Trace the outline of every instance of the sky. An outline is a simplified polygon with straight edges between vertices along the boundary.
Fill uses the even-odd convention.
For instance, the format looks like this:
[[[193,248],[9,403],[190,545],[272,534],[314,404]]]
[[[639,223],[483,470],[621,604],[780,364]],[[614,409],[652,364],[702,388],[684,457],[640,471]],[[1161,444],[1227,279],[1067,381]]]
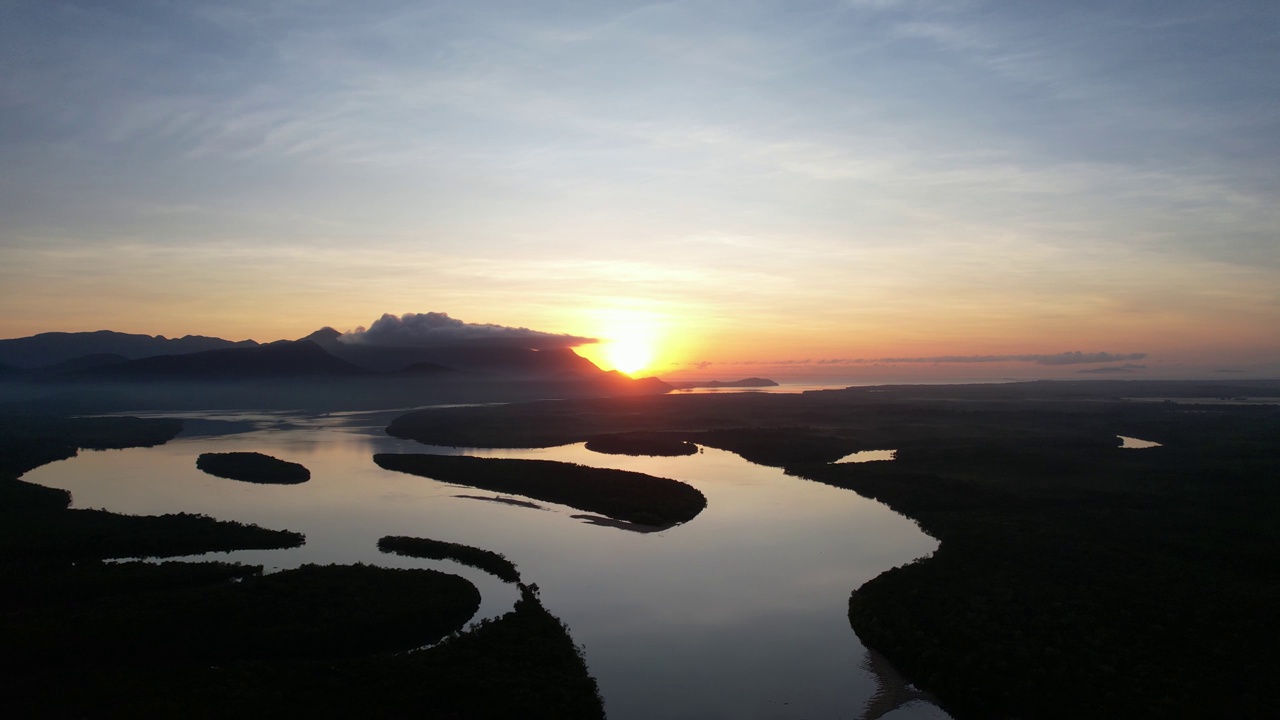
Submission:
[[[466,322],[595,339],[578,350],[608,366],[608,347],[628,346],[657,374],[743,375],[797,368],[816,372],[1057,375],[1099,371],[1137,377],[1178,372],[1280,374],[1280,2],[1258,1],[952,2],[921,0],[609,2],[175,2],[9,0],[0,11],[0,337],[96,329],[264,340],[300,337],[324,325],[348,332],[391,315],[441,313]]]

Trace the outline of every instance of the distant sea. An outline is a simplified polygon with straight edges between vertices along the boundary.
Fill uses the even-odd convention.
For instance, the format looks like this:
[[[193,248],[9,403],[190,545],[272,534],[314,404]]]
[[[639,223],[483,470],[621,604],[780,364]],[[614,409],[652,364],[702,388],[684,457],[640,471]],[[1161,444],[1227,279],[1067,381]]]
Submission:
[[[873,379],[865,377],[849,378],[814,377],[803,378],[799,377],[787,379],[771,378],[780,384],[776,386],[753,388],[729,387],[723,388],[696,388],[672,391],[681,394],[737,393],[744,392],[779,393],[787,394],[823,390],[836,390],[851,387],[868,387],[886,385],[940,385],[963,384],[992,384],[1022,381],[1016,378],[982,378],[966,377],[944,378],[879,378]]]

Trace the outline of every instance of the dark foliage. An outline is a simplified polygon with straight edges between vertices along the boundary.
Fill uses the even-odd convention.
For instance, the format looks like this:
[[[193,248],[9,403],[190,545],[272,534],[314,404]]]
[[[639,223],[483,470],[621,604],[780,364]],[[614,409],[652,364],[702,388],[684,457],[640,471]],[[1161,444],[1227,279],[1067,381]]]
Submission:
[[[205,516],[183,513],[158,516],[128,516],[97,510],[39,510],[5,513],[0,528],[0,560],[67,560],[76,561],[128,557],[169,557],[213,551],[282,548],[302,545],[305,539],[301,533],[272,530],[232,521],[219,521]]]
[[[364,567],[307,567],[262,577],[260,567],[220,563],[102,563],[98,558],[140,555],[175,555],[237,548],[299,545],[303,536],[190,515],[135,517],[65,509],[67,494],[4,477],[0,484],[0,626],[0,643],[11,661],[0,679],[0,714],[10,717],[205,717],[250,716],[482,718],[486,717],[603,718],[602,706],[594,681],[562,624],[544,610],[528,587],[514,612],[428,651],[402,653],[458,631],[479,605],[479,595],[470,582],[442,573]],[[82,435],[68,446],[68,429],[104,429],[67,420],[42,420],[20,429],[17,423],[0,424],[0,447],[12,448],[6,468],[29,469],[51,459],[73,455]],[[116,431],[86,442],[116,447],[150,439],[151,424],[110,418]]]
[[[183,514],[154,517],[125,516],[96,510],[65,510],[71,499],[67,491],[44,487],[14,479],[18,475],[46,463],[74,456],[79,449],[113,449],[162,445],[182,430],[180,420],[114,417],[64,418],[36,416],[0,416],[0,562],[62,562],[124,557],[171,556],[219,550],[300,546],[303,535],[285,531],[274,531],[234,522],[220,522],[204,516]]]
[[[669,433],[636,432],[599,435],[587,440],[585,447],[589,450],[605,454],[617,454],[637,456],[680,456],[697,454],[698,450],[696,445]]]
[[[191,570],[157,569],[147,583],[117,583],[119,591],[52,605],[29,605],[13,613],[0,629],[5,647],[25,659],[24,668],[12,670],[4,679],[5,699],[19,707],[60,708],[58,715],[99,714],[103,701],[113,714],[128,714],[127,707],[146,698],[124,700],[117,695],[124,689],[158,695],[167,703],[189,702],[166,680],[209,674],[211,668],[260,668],[277,674],[299,663],[357,657],[422,646],[461,628],[479,605],[479,595],[473,585],[455,576],[423,570],[393,570],[363,566],[310,566],[265,576],[238,574],[240,582],[228,583],[226,565],[206,570],[197,565]],[[126,568],[127,580],[137,580],[138,571]],[[111,575],[115,567],[106,565],[98,573]],[[267,702],[286,685],[263,697]],[[212,709],[195,705],[201,713]]]
[[[37,485],[23,481],[0,477],[0,511],[13,510],[60,509],[68,507],[71,502],[71,495],[69,491]]]
[[[229,452],[227,453],[205,453],[198,456],[196,464],[197,468],[214,476],[248,482],[263,484],[299,484],[310,480],[310,471],[301,464],[281,460],[271,456],[255,452]]]
[[[627,471],[596,468],[554,461],[486,458],[421,454],[378,454],[373,458],[380,467],[449,482],[561,504],[640,525],[665,526],[689,521],[706,507],[706,499],[697,489],[678,481]]]
[[[106,663],[64,671],[59,668],[19,683],[10,676],[1,681],[0,707],[24,716],[59,717],[111,716],[118,717],[192,717],[213,718],[233,716],[465,718],[599,719],[605,717],[596,685],[562,623],[542,608],[535,591],[525,588],[513,611],[431,648],[410,653],[360,655],[341,657],[230,661],[215,665],[205,662],[162,662],[159,657],[145,669]],[[391,625],[413,621],[411,604],[423,596],[411,594],[397,602],[405,610],[378,619]],[[317,572],[341,572],[351,568],[318,568]],[[405,590],[379,582],[382,591]],[[273,618],[277,625],[285,626],[287,615]],[[401,571],[417,575],[427,571]]]
[[[162,563],[134,561],[130,562],[33,563],[16,561],[0,567],[5,577],[22,580],[0,585],[0,607],[7,612],[17,612],[29,608],[43,608],[42,612],[61,613],[57,608],[112,598],[125,598],[141,594],[203,587],[261,574],[262,567],[232,563],[214,562],[193,563],[168,561]]]
[[[34,468],[52,461],[73,457],[79,449],[117,449],[129,447],[146,447],[163,444],[177,435],[182,430],[182,421],[171,419],[144,419],[129,417],[96,417],[76,418],[0,415],[0,476],[17,477]]]
[[[461,628],[479,606],[480,596],[474,586],[457,576],[425,570],[398,570],[365,566],[308,566],[266,575],[256,575],[235,583],[219,582],[185,588],[167,588],[168,592],[131,592],[126,595],[110,595],[52,609],[32,607],[15,619],[20,627],[4,645],[39,663],[90,666],[108,662],[141,670],[176,663],[221,664],[249,661],[334,658],[412,649],[435,641]]]
[[[750,461],[762,465],[781,467],[799,464],[833,462],[855,451],[860,445],[850,439],[817,434],[808,428],[741,428],[714,430],[697,433],[687,433],[686,436],[704,445],[733,452]]]
[[[488,620],[479,627],[414,657],[424,674],[436,680],[436,697],[422,699],[419,705],[429,705],[435,717],[586,719],[604,718],[603,705],[594,679],[589,674],[581,649],[573,644],[566,626],[543,607],[537,595],[537,586],[521,586],[521,597],[512,612],[496,620]]]
[[[869,495],[912,517],[942,542],[935,556],[882,574],[856,591],[850,601],[850,620],[864,642],[886,654],[902,672],[940,697],[956,717],[1099,717],[1104,716],[1273,717],[1280,709],[1269,682],[1277,670],[1273,641],[1280,629],[1273,609],[1280,605],[1280,528],[1273,513],[1280,501],[1280,414],[1273,408],[1184,409],[1156,408],[1134,435],[1178,440],[1158,449],[1132,451],[1063,442],[1029,446],[992,439],[977,446],[946,445],[901,453],[891,465],[807,467],[800,474]],[[1075,414],[1077,427],[1107,427],[1117,420],[1111,411]]]
[[[451,560],[483,570],[509,583],[520,583],[520,575],[516,565],[501,554],[466,545],[430,539],[401,536],[384,536],[378,540],[377,545],[380,551],[412,557],[431,559]]]
[[[910,680],[935,693],[956,717],[1277,717],[1280,707],[1269,681],[1280,673],[1273,646],[1280,629],[1274,610],[1280,603],[1280,410],[1273,406],[1233,406],[1121,401],[1125,398],[1280,396],[1280,383],[1264,381],[1203,383],[1092,381],[864,388],[793,395],[713,395],[556,402],[498,407],[423,410],[399,418],[387,432],[429,443],[472,446],[538,446],[580,441],[602,432],[656,431],[739,453],[748,459],[879,499],[914,519],[942,544],[934,556],[882,574],[853,593],[850,620],[865,644],[884,653]],[[828,465],[847,452],[888,447],[899,449],[892,463]],[[1161,449],[1121,450],[1117,434],[1161,442]]]
[[[583,399],[516,404],[493,407],[458,407],[421,409],[398,417],[387,428],[388,434],[429,444],[458,447],[547,447],[585,441],[599,434],[644,431],[691,433],[721,429],[790,428],[817,436],[833,436],[848,441],[848,451],[932,444],[943,438],[962,442],[992,436],[1038,441],[1047,438],[1069,438],[1087,435],[1094,442],[1111,443],[1115,439],[1099,430],[1117,432],[1159,411],[1158,403],[1117,403],[1121,397],[1187,397],[1280,396],[1280,381],[1192,383],[1137,381],[1073,381],[961,386],[894,386],[784,394],[739,393]],[[1076,428],[1072,419],[1076,413],[1095,410],[1113,414],[1111,428]],[[998,410],[999,425],[972,423],[984,408]],[[1055,412],[1042,412],[1057,404]]]

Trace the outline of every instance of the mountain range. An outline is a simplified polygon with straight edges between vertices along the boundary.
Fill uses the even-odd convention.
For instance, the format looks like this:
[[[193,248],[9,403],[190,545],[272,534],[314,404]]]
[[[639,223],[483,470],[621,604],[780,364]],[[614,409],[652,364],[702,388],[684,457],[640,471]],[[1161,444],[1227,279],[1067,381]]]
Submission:
[[[0,340],[0,364],[19,369],[48,369],[53,366],[92,356],[117,356],[123,360],[132,360],[158,356],[177,355],[239,347],[258,347],[258,343],[251,340],[233,342],[219,338],[190,335],[180,338],[123,333],[103,330],[94,332],[50,332],[22,338]]]
[[[567,348],[537,350],[520,346],[474,343],[432,347],[381,346],[343,342],[341,333],[328,326],[297,340],[261,344],[251,340],[233,341],[203,336],[171,338],[104,331],[73,333],[45,333],[23,338],[0,340],[0,365],[14,373],[47,378],[179,376],[208,379],[284,376],[353,376],[395,372],[417,375],[471,374],[514,379],[563,379],[588,378],[604,374],[600,368]]]
[[[665,393],[672,388],[657,378],[633,379],[616,371],[606,372],[568,348],[535,349],[510,343],[466,342],[430,347],[383,346],[351,341],[328,326],[299,339],[263,343],[198,336],[171,338],[114,332],[45,333],[23,338],[0,340],[0,402],[23,402],[36,409],[45,401],[81,403],[96,410],[107,407],[152,408],[208,405],[215,400],[225,405],[307,407],[407,406],[440,402],[498,402],[521,399]]]

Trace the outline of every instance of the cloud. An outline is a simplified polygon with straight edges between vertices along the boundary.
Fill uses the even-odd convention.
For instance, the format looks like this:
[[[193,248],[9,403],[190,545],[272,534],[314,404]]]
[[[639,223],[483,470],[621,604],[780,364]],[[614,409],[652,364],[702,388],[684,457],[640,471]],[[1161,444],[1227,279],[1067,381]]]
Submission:
[[[903,358],[883,358],[872,360],[859,360],[854,362],[909,363],[985,363],[1008,362],[1028,362],[1050,366],[1085,364],[1139,360],[1146,358],[1147,353],[1116,354],[1107,352],[1087,353],[1074,351],[1054,354],[988,355],[966,356],[946,356]]]
[[[1050,366],[1132,361],[1141,360],[1147,357],[1146,353],[1115,354],[1107,352],[1085,353],[1078,351],[1052,354],[987,355],[871,358],[829,358],[816,361],[817,365],[850,365],[907,363],[981,363],[1028,362]],[[811,360],[789,360],[773,362],[743,363],[738,364],[784,365],[789,364],[810,364]]]
[[[528,329],[489,324],[468,323],[452,318],[447,313],[430,312],[426,313],[409,313],[399,316],[385,314],[366,329],[362,327],[342,335],[340,341],[347,344],[404,347],[434,347],[473,344],[495,345],[542,350],[547,349],[574,347],[597,342],[595,338],[549,333]]]
[[[813,361],[809,359],[789,359],[785,360],[759,361],[755,360],[726,362],[721,364],[729,365],[772,366],[799,365],[811,365]]]
[[[1037,356],[1028,356],[1028,358],[1036,358],[1032,361],[1045,365],[1064,365],[1143,360],[1147,357],[1146,353],[1115,354],[1103,352],[1095,353],[1082,353],[1077,351],[1062,353],[1057,355]]]
[[[1139,372],[1146,369],[1146,365],[1140,364],[1126,363],[1125,365],[1119,366],[1110,366],[1088,369],[1083,369],[1076,372],[1081,374],[1121,374]]]

